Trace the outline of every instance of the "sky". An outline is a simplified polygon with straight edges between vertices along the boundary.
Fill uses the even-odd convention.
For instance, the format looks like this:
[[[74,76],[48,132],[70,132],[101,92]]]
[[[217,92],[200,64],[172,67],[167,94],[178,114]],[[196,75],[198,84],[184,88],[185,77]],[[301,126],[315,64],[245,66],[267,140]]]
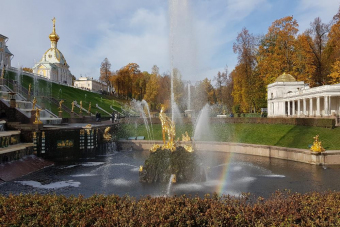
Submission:
[[[170,72],[172,67],[178,67],[184,80],[197,81],[207,78],[213,80],[218,71],[224,71],[227,65],[230,73],[237,63],[237,55],[233,53],[233,45],[239,32],[245,27],[254,35],[263,35],[267,33],[269,27],[275,20],[288,16],[293,16],[299,24],[299,31],[302,32],[309,28],[310,24],[316,17],[320,17],[323,22],[328,23],[338,11],[340,4],[340,0],[166,0],[57,0],[1,0],[0,25],[0,34],[8,37],[7,46],[14,55],[11,66],[33,67],[34,63],[40,61],[43,55],[50,47],[50,41],[48,36],[52,31],[52,18],[56,17],[56,31],[59,36],[58,49],[62,52],[70,67],[71,73],[78,78],[82,75],[98,79],[101,62],[106,58],[110,61],[112,72],[130,63],[136,63],[140,66],[140,70],[151,72],[153,65],[157,65],[161,74]]]

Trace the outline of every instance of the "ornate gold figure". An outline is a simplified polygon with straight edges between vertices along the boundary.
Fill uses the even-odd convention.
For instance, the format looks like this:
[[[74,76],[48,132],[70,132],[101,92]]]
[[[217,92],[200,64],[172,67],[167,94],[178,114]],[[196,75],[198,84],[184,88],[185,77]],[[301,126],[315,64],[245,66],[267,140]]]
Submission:
[[[33,106],[32,104],[32,110],[36,109],[35,108],[35,106],[37,102],[36,98],[35,96],[32,102]]]
[[[41,120],[40,119],[40,110],[42,109],[37,108],[36,111],[35,117],[36,115],[35,120],[33,123],[34,124],[42,124]]]
[[[62,105],[64,101],[65,100],[61,100],[59,103],[59,112],[62,112]]]
[[[106,127],[104,131],[104,132],[103,136],[104,140],[108,141],[111,140],[111,134],[109,132],[111,128],[112,127]]]
[[[315,135],[317,136],[313,137],[314,141],[312,146],[311,146],[310,150],[314,152],[324,152],[325,150],[322,146],[321,141],[319,141],[319,135]]]
[[[2,68],[1,78],[3,79],[4,77],[5,69],[4,64]]]
[[[30,95],[31,91],[31,84],[30,82],[28,89],[28,95]]]
[[[189,136],[187,130],[184,135],[183,133],[182,136],[182,141],[188,142],[186,141],[191,141],[191,138]]]
[[[75,112],[74,111],[74,100],[71,104],[72,106],[71,113]]]
[[[33,138],[36,138],[36,132],[33,132]]]
[[[90,114],[91,108],[91,102],[89,104],[88,111]]]
[[[176,134],[175,131],[175,124],[164,112],[164,107],[162,107],[160,112],[159,117],[161,121],[162,126],[163,142],[164,143],[163,148],[168,149],[169,149],[172,151],[174,151],[176,149],[174,139]],[[169,134],[168,135],[168,141],[166,144],[165,137],[165,133]]]
[[[46,132],[42,131],[42,138],[45,138],[45,133]]]
[[[82,111],[82,101],[80,101],[80,112],[79,112],[81,115]]]

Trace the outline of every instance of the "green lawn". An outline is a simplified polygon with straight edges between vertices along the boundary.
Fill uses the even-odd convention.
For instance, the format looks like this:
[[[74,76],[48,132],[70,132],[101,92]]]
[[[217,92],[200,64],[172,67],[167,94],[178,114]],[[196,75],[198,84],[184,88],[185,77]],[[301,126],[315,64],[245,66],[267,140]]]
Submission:
[[[320,139],[324,147],[329,150],[340,150],[340,128],[330,129],[326,128],[302,126],[286,125],[253,124],[210,124],[210,138],[206,139],[207,141],[234,142],[270,145],[285,147],[309,149],[307,147],[313,143],[313,137],[318,134],[320,135]],[[130,136],[144,136],[149,139],[144,125],[125,124],[120,131],[119,138],[124,138]],[[186,125],[176,125],[176,139],[178,136],[181,140],[181,136],[186,130],[191,137],[193,134],[192,124],[188,124]],[[157,140],[162,140],[161,124],[157,124],[153,125],[154,139]]]
[[[107,99],[107,96],[105,96],[87,91],[66,86],[45,81],[39,79],[35,87],[33,78],[25,75],[22,75],[22,84],[27,90],[30,83],[32,87],[32,92],[35,88],[39,94],[38,99],[38,103],[40,106],[43,102],[46,108],[51,109],[52,112],[58,115],[58,105],[49,103],[48,101],[40,98],[39,97],[44,95],[47,96],[51,96],[59,100],[61,99],[65,100],[63,104],[71,108],[71,102],[75,100],[79,103],[81,100],[83,104],[83,108],[88,109],[90,101],[91,103],[91,113],[95,114],[96,111],[100,112],[102,117],[104,116],[108,116],[108,114],[96,108],[96,104],[108,112],[111,113],[110,105],[112,105],[116,110],[121,111],[121,103],[116,100],[112,99]],[[11,79],[15,79],[15,73],[9,72],[7,77]],[[70,117],[64,110],[63,117]],[[75,107],[74,111],[78,113],[80,109]]]

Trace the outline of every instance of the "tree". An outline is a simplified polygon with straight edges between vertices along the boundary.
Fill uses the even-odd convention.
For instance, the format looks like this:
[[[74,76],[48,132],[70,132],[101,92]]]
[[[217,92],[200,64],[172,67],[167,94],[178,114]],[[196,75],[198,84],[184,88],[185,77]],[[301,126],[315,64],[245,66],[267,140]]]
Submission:
[[[311,24],[311,28],[307,30],[306,35],[307,35],[311,38],[304,39],[308,44],[312,53],[313,59],[313,64],[315,69],[312,75],[312,77],[310,83],[311,86],[315,86],[325,84],[327,83],[327,71],[323,69],[325,69],[325,62],[326,58],[324,58],[324,51],[327,41],[327,35],[329,31],[329,25],[322,23],[321,19],[318,16]]]
[[[242,111],[247,112],[256,111],[262,105],[265,94],[264,86],[263,81],[256,69],[257,63],[256,59],[257,49],[257,39],[244,27],[238,35],[236,41],[233,46],[234,53],[238,54],[238,63],[232,75],[234,85],[233,89],[234,101],[239,104]]]
[[[101,64],[100,71],[100,75],[99,80],[105,82],[110,89],[111,91],[111,85],[110,80],[111,74],[110,67],[111,69],[111,64],[107,58],[105,58]]]
[[[217,102],[224,105],[225,101],[223,94],[223,90],[226,85],[226,84],[228,77],[228,69],[226,68],[225,72],[219,72],[218,71],[217,76],[214,77],[214,79],[216,82],[216,90]]]
[[[332,66],[332,74],[331,72],[328,76],[330,84],[336,84],[340,83],[340,60],[336,61]]]
[[[275,81],[276,78],[284,72],[291,74],[296,77],[296,74],[294,74],[294,64],[296,59],[295,44],[295,37],[298,31],[298,24],[296,20],[292,16],[288,16],[278,20],[274,21],[270,27],[269,26],[268,32],[264,37],[259,48],[259,54],[257,59],[258,63],[259,74],[264,78],[265,86]]]
[[[159,94],[160,83],[159,82],[159,75],[153,73],[153,74],[150,75],[150,78],[147,84],[146,85],[146,90],[144,96],[144,100],[146,100],[149,104],[151,109],[154,110],[156,109],[158,103],[157,102],[157,97]]]

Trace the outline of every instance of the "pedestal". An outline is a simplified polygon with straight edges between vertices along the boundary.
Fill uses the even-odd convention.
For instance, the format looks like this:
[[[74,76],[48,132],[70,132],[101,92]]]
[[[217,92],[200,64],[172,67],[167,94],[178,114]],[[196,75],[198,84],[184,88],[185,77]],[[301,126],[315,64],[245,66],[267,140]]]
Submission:
[[[74,112],[71,112],[70,114],[70,118],[74,118]]]
[[[61,111],[57,112],[59,113],[58,116],[59,118],[63,118],[62,114],[63,116],[63,112]]]
[[[36,114],[36,110],[31,110],[31,116],[30,121],[32,124],[35,120]]]
[[[32,95],[28,94],[27,101],[31,101],[31,96]]]
[[[4,85],[4,78],[0,78],[0,85]]]
[[[194,116],[192,116],[194,111],[192,110],[185,110],[185,114],[188,118],[192,118]]]
[[[10,99],[10,107],[12,108],[16,108],[16,99]]]

